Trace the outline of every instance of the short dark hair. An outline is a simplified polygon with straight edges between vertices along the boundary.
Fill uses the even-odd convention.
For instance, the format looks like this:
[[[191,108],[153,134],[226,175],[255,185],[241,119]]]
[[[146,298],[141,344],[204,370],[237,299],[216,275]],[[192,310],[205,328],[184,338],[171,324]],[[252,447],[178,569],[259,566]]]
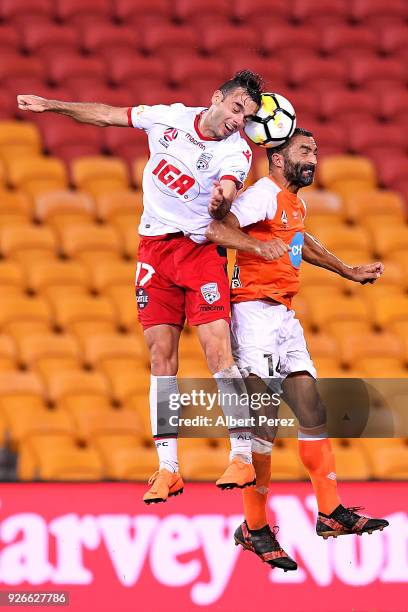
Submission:
[[[284,143],[276,147],[270,148],[267,149],[267,156],[270,165],[272,160],[272,155],[275,153],[281,153],[287,149],[293,141],[296,136],[300,136],[313,137],[313,133],[310,131],[300,127],[296,127],[291,137],[287,139]]]
[[[261,98],[263,86],[264,85],[262,77],[258,74],[250,70],[243,70],[238,72],[229,80],[222,84],[219,88],[225,98],[231,91],[238,88],[242,88],[246,90],[253,101],[259,106],[261,103]]]

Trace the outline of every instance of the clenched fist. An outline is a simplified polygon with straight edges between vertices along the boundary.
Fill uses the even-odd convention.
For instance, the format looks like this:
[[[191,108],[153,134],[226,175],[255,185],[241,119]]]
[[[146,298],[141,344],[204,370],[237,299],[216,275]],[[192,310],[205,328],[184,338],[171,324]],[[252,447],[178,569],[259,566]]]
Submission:
[[[36,112],[43,112],[50,109],[49,100],[39,96],[33,95],[18,95],[17,97],[18,107],[20,110]]]
[[[290,247],[280,238],[276,238],[272,240],[267,242],[259,241],[259,245],[257,245],[257,255],[268,261],[271,261],[279,258],[289,251]]]

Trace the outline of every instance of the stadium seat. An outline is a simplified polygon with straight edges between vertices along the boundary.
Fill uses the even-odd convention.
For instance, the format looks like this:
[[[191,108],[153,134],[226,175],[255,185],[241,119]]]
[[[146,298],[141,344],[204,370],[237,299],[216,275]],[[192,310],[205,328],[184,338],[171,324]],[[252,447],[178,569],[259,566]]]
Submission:
[[[343,224],[343,218],[339,215],[332,215],[328,218],[326,214],[316,214],[312,213],[306,215],[305,222],[305,231],[313,236],[318,236],[322,228],[326,229],[328,224],[331,230],[337,230],[342,231],[349,228]]]
[[[8,178],[12,187],[21,189],[33,197],[41,193],[63,189],[67,189],[68,185],[68,180],[66,170],[64,164],[58,158],[44,157],[31,157],[22,159],[16,158],[8,161]]]
[[[81,46],[84,51],[91,54],[104,57],[108,59],[111,54],[120,53],[128,53],[129,55],[130,50],[137,51],[139,44],[139,36],[134,27],[118,26],[108,22],[97,22],[90,21],[83,29],[81,33]]]
[[[124,256],[128,259],[134,261],[137,257],[140,239],[137,229],[140,222],[140,217],[137,215],[117,215],[111,222],[119,234]]]
[[[271,5],[269,0],[259,0],[255,3],[250,0],[238,0],[231,5],[232,15],[233,19],[243,25],[261,25],[268,21],[268,18],[278,23],[286,21],[289,17],[288,4],[285,0],[276,0],[273,5],[273,11],[271,11]]]
[[[254,52],[252,53],[246,49],[236,49],[236,52],[226,60],[228,67],[228,77],[241,70],[243,65],[247,66],[251,70],[262,75],[265,82],[265,89],[271,91],[279,90],[282,94],[287,75],[287,69],[284,63],[277,58],[272,57],[267,59]],[[203,103],[208,104],[210,91],[207,91],[205,99],[203,99]]]
[[[107,476],[116,480],[135,480],[137,481],[146,480],[157,470],[158,464],[157,453],[155,448],[151,446],[141,446],[135,447],[125,446],[124,448],[116,447],[110,455],[109,451],[112,446],[99,445],[98,447],[103,459],[107,462],[105,464]]]
[[[0,334],[0,371],[9,370],[16,370],[17,364],[17,353],[14,341],[9,335],[5,334]]]
[[[370,237],[361,227],[337,226],[329,226],[326,222],[326,225],[320,224],[320,227],[315,229],[313,235],[326,246],[326,248],[335,252],[339,249],[370,248]]]
[[[176,86],[192,87],[199,86],[204,86],[208,82],[213,83],[215,79],[221,84],[229,78],[229,75],[225,65],[220,59],[199,57],[197,56],[176,56],[170,64],[169,71],[169,79],[171,83]]]
[[[83,344],[83,356],[86,363],[93,368],[97,367],[106,360],[121,359],[130,359],[143,361],[145,357],[145,347],[140,342],[138,337],[128,334],[95,334],[86,339]]]
[[[381,165],[382,158],[388,153],[399,152],[404,153],[406,143],[399,126],[391,124],[387,125],[380,125],[374,121],[368,122],[361,122],[355,126],[350,135],[350,149],[354,152],[369,157],[375,161],[378,160],[378,165]]]
[[[339,296],[321,295],[318,300],[310,303],[310,309],[311,321],[316,329],[325,331],[330,330],[331,323],[348,322],[365,323],[370,320],[370,312],[366,304],[362,299],[356,298],[348,298]]]
[[[92,448],[55,448],[50,450],[45,447],[39,452],[37,467],[39,480],[64,481],[100,481],[104,476],[103,466],[97,452]]]
[[[315,139],[319,152],[323,157],[323,159],[330,155],[337,155],[338,153],[347,152],[349,147],[349,134],[342,128],[340,122],[331,122],[313,121],[310,117],[306,123],[308,131],[311,131]],[[310,190],[310,186],[306,189]]]
[[[0,325],[4,331],[7,331],[9,326],[14,323],[26,322],[27,323],[42,323],[48,326],[51,313],[47,302],[41,298],[29,298],[21,295],[4,295],[2,298],[2,307],[0,311]]]
[[[303,24],[307,25],[312,24],[317,27],[325,27],[333,23],[338,24],[342,21],[346,22],[349,17],[349,3],[345,0],[314,0],[313,2],[309,0],[295,0],[290,8],[290,17],[298,24]]]
[[[125,159],[130,170],[135,159],[148,153],[148,144],[146,134],[141,130],[134,129],[132,130],[125,130],[122,128],[118,128],[110,127],[103,132],[104,140],[104,148],[116,157]]]
[[[86,372],[82,370],[74,370],[70,369],[65,371],[56,371],[49,374],[43,373],[42,378],[45,384],[47,399],[53,402],[59,402],[66,397],[88,394],[93,395],[101,395],[105,396],[109,391],[109,387],[105,378],[100,372]]]
[[[136,267],[134,262],[131,262],[111,260],[112,261],[100,261],[89,267],[89,275],[91,279],[91,284],[94,291],[104,293],[109,287],[117,285],[126,286],[130,287],[133,306],[135,306],[135,300],[133,291]]]
[[[408,227],[403,225],[398,225],[398,220],[393,224],[390,223],[386,225],[378,226],[371,228],[371,232],[372,234],[374,251],[381,257],[389,256],[394,251],[406,248],[408,243]]]
[[[333,274],[322,268],[304,263],[300,269],[300,275],[301,283],[300,296],[306,295],[309,289],[318,291],[324,288],[324,292],[330,292],[333,294],[338,294],[344,291],[344,285],[345,281],[338,274]]]
[[[111,0],[86,0],[86,2],[79,0],[57,0],[55,10],[56,8],[56,16],[59,21],[71,23],[77,27],[88,23],[92,23],[100,19],[108,21],[111,17]]]
[[[209,55],[215,55],[219,58],[234,58],[236,51],[253,53],[258,51],[260,47],[260,42],[258,33],[250,27],[244,25],[238,28],[231,25],[216,25],[203,32],[198,44],[203,52]]]
[[[388,88],[381,93],[381,102],[380,106],[381,116],[390,121],[394,121],[400,117],[406,117],[406,110],[408,102],[408,91],[402,85]]]
[[[96,212],[97,218],[103,221],[109,221],[120,215],[127,214],[140,216],[143,208],[142,199],[142,195],[140,192],[136,192],[129,190],[125,190],[121,191],[116,191],[112,193],[102,194],[96,199]],[[1,206],[1,198],[0,200],[0,208]]]
[[[18,53],[20,49],[20,38],[16,29],[10,24],[4,24],[0,26],[0,45],[1,53],[11,54]]]
[[[231,17],[231,4],[229,0],[207,0],[204,6],[187,0],[177,0],[172,7],[173,18],[174,18],[181,23],[188,22],[189,24],[199,28],[202,27],[204,22],[209,24],[218,20],[219,19],[227,23]]]
[[[26,262],[25,268],[26,284],[30,292],[47,296],[52,293],[52,289],[56,287],[70,293],[87,293],[89,282],[86,269],[79,263],[75,261],[48,260],[46,261],[42,260],[36,261]]]
[[[149,404],[149,386],[150,380],[147,371],[139,380],[139,388],[136,392],[129,395],[123,405],[128,410],[132,410],[136,412],[140,421],[143,433],[143,436],[146,441],[151,441],[152,435]]]
[[[46,73],[44,65],[40,58],[28,57],[15,53],[9,52],[7,53],[3,53],[0,58],[0,82],[3,88],[7,87],[12,89],[16,79],[29,78],[36,78],[44,81]]]
[[[112,404],[108,395],[102,395],[99,393],[90,393],[77,394],[72,396],[65,396],[56,403],[58,410],[62,411],[69,415],[75,426],[75,436],[80,443],[84,443],[88,438],[88,427],[89,419],[93,419],[96,414],[104,414],[112,411]]]
[[[0,285],[3,291],[3,296],[7,292],[8,295],[14,293],[21,294],[25,289],[25,281],[23,271],[21,267],[17,262],[9,261],[0,261]]]
[[[308,192],[302,197],[305,201],[307,206],[307,216],[312,215],[328,215],[327,221],[330,221],[331,217],[339,217],[342,212],[342,201],[338,194],[328,191],[318,190]]]
[[[36,125],[28,122],[8,121],[0,121],[0,157],[6,162],[11,159],[21,157],[28,157],[41,155],[42,146],[40,133]]]
[[[65,358],[70,359],[79,365],[82,358],[78,343],[75,338],[67,334],[54,334],[50,333],[42,334],[27,334],[26,338],[21,338],[18,343],[18,352],[20,363],[29,369],[34,368],[39,360],[46,358],[52,358],[61,360]]]
[[[207,448],[203,447],[198,450],[192,449],[186,449],[180,452],[180,462],[183,467],[183,476],[188,480],[213,481],[219,478],[225,469],[225,466],[228,462],[228,452],[222,448]]]
[[[64,254],[69,257],[86,261],[88,254],[91,258],[99,254],[105,258],[119,257],[122,247],[117,232],[109,225],[100,225],[88,223],[83,223],[76,225],[69,225],[60,229],[60,246]]]
[[[407,6],[404,0],[389,0],[386,5],[380,0],[354,0],[351,4],[351,16],[353,21],[357,23],[363,23],[369,26],[377,23],[385,25],[390,18],[393,21],[400,22],[408,17],[408,13]]]
[[[393,296],[392,301],[386,295],[376,301],[372,306],[374,314],[374,319],[375,323],[379,329],[387,329],[392,328],[392,325],[399,322],[406,322],[408,319],[408,296]]]
[[[20,445],[17,461],[17,475],[19,480],[25,481],[38,479],[38,456],[44,448],[50,449],[51,448],[57,449],[66,448],[76,448],[72,436],[64,434],[50,434],[45,436],[39,435],[32,435]]]
[[[143,177],[143,172],[146,165],[148,161],[148,156],[141,156],[136,159],[133,164],[132,171],[132,179],[137,189],[141,189]]]
[[[0,120],[7,119],[14,119],[18,112],[15,101],[14,97],[7,92],[3,91],[0,94]]]
[[[197,334],[194,328],[193,328],[190,333],[186,333],[186,331],[181,335],[179,347],[179,357],[180,361],[192,359],[202,356],[202,348]]]
[[[198,37],[194,30],[187,27],[179,27],[168,24],[157,24],[145,29],[142,33],[142,48],[145,53],[161,56],[168,58],[173,57],[177,54],[181,54],[186,53],[191,54],[197,51],[198,45]]]
[[[58,410],[50,410],[46,408],[36,408],[30,404],[22,404],[17,410],[5,412],[8,435],[13,449],[18,449],[21,443],[32,435],[56,435],[60,434],[74,437],[74,427],[72,421],[66,413]]]
[[[94,156],[96,157],[85,157],[74,160],[72,164],[72,173],[73,181],[76,187],[89,192],[94,196],[111,191],[121,191],[129,188],[129,175],[125,163],[121,160],[117,158],[109,158]]]
[[[29,16],[38,17],[51,17],[53,13],[54,4],[53,0],[3,0],[0,4],[0,18],[6,22],[18,23],[19,19]]]
[[[0,224],[3,225],[6,223],[10,226],[15,224],[11,221],[14,217],[15,222],[24,222],[25,224],[29,223],[32,213],[32,207],[30,198],[22,191],[0,191]],[[6,220],[3,224],[3,219]]]
[[[334,58],[325,59],[311,56],[293,58],[288,70],[288,83],[292,86],[301,88],[306,86],[312,88],[320,92],[326,90],[330,87],[337,86],[348,81],[349,71],[345,62],[340,59]]]
[[[167,0],[140,0],[136,3],[132,0],[114,0],[114,17],[121,22],[127,25],[129,24],[138,26],[143,28],[144,20],[146,24],[160,22],[160,20],[169,21],[171,16],[171,7]]]
[[[127,331],[133,331],[138,326],[137,311],[137,306],[134,287],[132,284],[123,284],[125,285],[108,286],[105,291],[104,294],[109,297],[116,311],[120,327]]]
[[[38,258],[53,258],[57,247],[57,242],[54,234],[50,228],[46,227],[41,227],[29,224],[25,224],[19,223],[19,224],[7,226],[0,229],[0,251],[3,256],[14,259],[19,260],[21,255],[24,260],[24,254],[30,255],[31,259]]]
[[[261,47],[263,52],[275,59],[279,59],[285,63],[299,57],[299,54],[306,55],[318,55],[319,51],[319,43],[311,29],[302,29],[289,25],[278,27],[274,24],[267,24],[261,31]],[[264,62],[266,58],[262,58]]]
[[[79,45],[79,37],[77,32],[74,28],[67,26],[61,26],[51,22],[47,19],[42,20],[32,20],[22,28],[22,39],[25,51],[45,60],[52,54],[61,53],[73,53]]]
[[[382,105],[374,95],[367,91],[358,91],[341,88],[332,88],[322,92],[320,102],[320,113],[326,119],[331,120],[332,118],[348,120],[362,120],[366,121],[369,116],[375,118],[381,115],[382,109]],[[358,122],[355,126],[358,127]],[[378,133],[378,128],[375,133]]]
[[[37,121],[41,131],[46,151],[52,155],[62,158],[66,163],[70,163],[77,157],[81,157],[99,155],[103,145],[103,132],[99,127],[81,124],[69,118],[56,115],[44,114]]]
[[[67,225],[86,223],[90,223],[95,215],[93,199],[87,193],[78,191],[57,191],[39,195],[35,200],[35,218],[42,223],[46,223],[57,230]]]
[[[383,159],[378,167],[378,172],[381,184],[391,189],[400,190],[400,184],[406,180],[408,169],[408,160],[405,151],[394,155],[389,155]]]
[[[332,441],[336,464],[336,470],[337,478],[342,481],[351,480],[366,480],[371,477],[370,466],[363,451],[356,445],[350,443],[345,440],[338,442]]]
[[[391,87],[398,84],[407,85],[407,77],[403,63],[397,59],[391,58],[361,57],[355,57],[349,68],[349,79],[351,84],[355,87],[365,87],[379,91],[383,88]]]
[[[379,32],[379,48],[382,53],[389,56],[398,56],[404,52],[406,52],[407,28],[407,24],[392,24],[383,28]]]
[[[108,381],[111,389],[111,394],[114,400],[121,403],[126,402],[127,398],[133,394],[137,393],[145,382],[145,378],[150,376],[147,364],[143,370],[141,359],[119,358],[115,359],[106,359],[99,364],[98,371],[102,372]]]
[[[57,85],[63,84],[70,87],[75,88],[82,83],[93,83],[97,85],[106,82],[106,67],[102,58],[92,57],[84,57],[77,53],[73,52],[71,53],[58,53],[49,58],[47,64],[47,75],[50,82]]]
[[[62,330],[73,331],[77,323],[84,322],[93,322],[95,325],[95,331],[97,331],[96,323],[101,323],[114,324],[116,319],[114,309],[109,299],[103,297],[95,298],[85,295],[75,294],[70,295],[50,296],[49,300],[53,310],[55,322]]]
[[[344,210],[346,218],[351,222],[364,224],[364,220],[372,216],[383,215],[388,215],[392,218],[398,219],[402,223],[405,217],[403,200],[398,193],[391,191],[372,190],[351,195],[344,200]]]
[[[75,425],[75,429],[78,434],[78,440],[96,447],[100,446],[98,441],[102,438],[106,441],[115,439],[115,442],[120,442],[116,439],[120,437],[123,445],[129,442],[129,438],[134,446],[139,446],[141,438],[141,426],[137,415],[134,411],[105,409],[92,404],[81,410],[71,408],[70,415]]]
[[[368,159],[363,157],[342,155],[334,155],[321,160],[318,169],[318,179],[324,188],[339,193],[344,189],[344,184],[352,185],[354,189],[362,190],[375,189],[377,184],[375,168],[372,162]]]
[[[320,45],[321,51],[329,56],[339,56],[343,58],[352,59],[357,56],[371,56],[375,55],[378,45],[378,37],[374,31],[364,27],[355,27],[337,22],[333,25],[327,27],[322,30],[322,39]]]
[[[394,358],[402,364],[404,358],[404,354],[402,344],[398,337],[390,332],[379,333],[369,332],[371,333],[363,332],[352,336],[344,337],[338,341],[342,363],[348,367],[353,366],[364,369],[365,360],[369,358]]]
[[[380,480],[406,480],[408,476],[408,445],[405,443],[397,447],[385,447],[376,449],[375,455],[373,457],[373,476]]]

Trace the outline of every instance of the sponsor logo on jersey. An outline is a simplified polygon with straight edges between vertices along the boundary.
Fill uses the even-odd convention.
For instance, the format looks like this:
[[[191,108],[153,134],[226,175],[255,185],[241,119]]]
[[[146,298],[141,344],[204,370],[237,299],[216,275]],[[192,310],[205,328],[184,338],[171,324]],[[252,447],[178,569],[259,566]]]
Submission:
[[[216,305],[210,305],[204,304],[206,305],[200,305],[199,309],[201,312],[216,311],[224,311],[224,306]]]
[[[302,232],[296,232],[291,241],[290,246],[289,257],[292,264],[295,268],[299,268],[302,260],[302,250],[304,242],[304,236]]]
[[[234,289],[242,287],[242,284],[240,278],[240,270],[239,266],[235,265],[234,266],[233,273],[231,281],[231,289]]]
[[[202,153],[198,159],[196,165],[197,169],[200,170],[207,170],[210,162],[213,157],[213,154],[209,153]]]
[[[163,137],[159,139],[160,144],[166,148],[168,148],[171,142],[172,142],[176,139],[178,135],[178,131],[176,128],[170,127],[165,129],[163,133]]]
[[[250,150],[245,150],[247,151],[243,151],[243,154],[247,160],[249,162],[251,158],[252,154]]]
[[[149,298],[148,294],[146,290],[142,288],[137,288],[136,291],[136,297],[137,305],[140,310],[142,310],[147,307],[149,302]]]
[[[201,286],[201,292],[203,296],[207,303],[211,305],[215,302],[220,299],[220,295],[218,290],[218,286],[216,282],[211,282]]]
[[[185,134],[185,138],[194,145],[195,145],[204,150],[206,149],[205,145],[201,142],[193,137],[190,133],[186,132]]]
[[[236,170],[237,177],[240,182],[241,183],[243,184],[245,180],[246,176],[246,173],[247,172],[238,170],[237,172]]]
[[[281,223],[285,225],[288,223],[288,220],[286,211],[285,210],[282,212],[281,219]]]
[[[158,153],[153,160],[157,157],[152,174],[153,182],[158,189],[163,193],[180,199],[187,202],[194,200],[200,194],[200,187],[190,172],[189,168],[180,160],[175,157],[168,154],[162,154]]]

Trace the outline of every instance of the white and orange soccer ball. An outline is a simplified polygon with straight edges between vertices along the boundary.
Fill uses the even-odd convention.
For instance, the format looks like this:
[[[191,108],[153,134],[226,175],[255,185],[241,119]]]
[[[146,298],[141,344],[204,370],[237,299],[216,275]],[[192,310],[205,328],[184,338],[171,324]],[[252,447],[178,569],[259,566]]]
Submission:
[[[257,113],[246,124],[244,130],[247,137],[255,144],[263,147],[270,148],[278,146],[284,143],[293,133],[296,127],[296,114],[293,105],[282,95],[275,93],[263,93],[262,98],[261,105]]]

